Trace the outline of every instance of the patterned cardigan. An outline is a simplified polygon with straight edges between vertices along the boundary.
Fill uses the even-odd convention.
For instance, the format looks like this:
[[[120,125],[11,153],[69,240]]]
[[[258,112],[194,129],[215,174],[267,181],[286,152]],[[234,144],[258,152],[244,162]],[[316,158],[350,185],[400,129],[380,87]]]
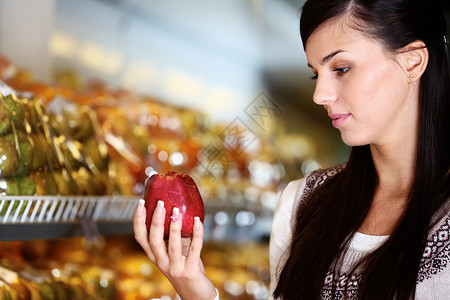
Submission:
[[[422,257],[416,287],[416,299],[450,299],[450,198],[432,219],[426,247]],[[307,198],[314,188],[322,184],[330,177],[338,173],[343,167],[336,167],[331,169],[314,171],[303,179],[292,181],[283,191],[278,202],[273,218],[270,246],[270,264],[271,278],[269,299],[273,299],[272,295],[277,283],[277,275],[280,271],[286,258],[285,254],[286,248],[290,243],[292,232],[294,228],[296,215],[298,207]],[[350,277],[347,275],[356,262],[365,256],[368,252],[354,249],[350,247],[345,254],[342,268],[338,274],[327,273],[322,294],[322,299],[357,299],[358,284],[360,279],[359,274],[354,274]],[[337,283],[337,295],[332,295],[331,289],[333,281]]]

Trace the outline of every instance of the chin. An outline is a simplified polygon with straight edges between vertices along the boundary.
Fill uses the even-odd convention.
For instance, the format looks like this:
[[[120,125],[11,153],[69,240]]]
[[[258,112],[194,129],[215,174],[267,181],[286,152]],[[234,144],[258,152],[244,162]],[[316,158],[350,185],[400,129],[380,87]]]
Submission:
[[[358,137],[347,135],[346,135],[341,132],[341,138],[343,142],[347,145],[351,147],[358,146],[363,146],[368,144],[368,141],[365,139]]]

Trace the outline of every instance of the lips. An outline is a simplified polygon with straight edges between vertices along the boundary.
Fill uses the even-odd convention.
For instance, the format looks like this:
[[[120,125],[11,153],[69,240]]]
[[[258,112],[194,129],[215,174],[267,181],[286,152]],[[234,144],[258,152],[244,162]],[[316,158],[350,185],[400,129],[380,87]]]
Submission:
[[[340,127],[351,114],[347,113],[348,114],[329,114],[329,116],[332,120],[332,125],[337,128]]]

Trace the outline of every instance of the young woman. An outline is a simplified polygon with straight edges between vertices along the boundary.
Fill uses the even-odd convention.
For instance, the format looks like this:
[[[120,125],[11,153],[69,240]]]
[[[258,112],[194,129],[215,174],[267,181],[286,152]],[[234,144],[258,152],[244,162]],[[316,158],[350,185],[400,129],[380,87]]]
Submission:
[[[331,119],[332,125],[340,130],[343,141],[353,148],[346,165],[308,174],[304,179],[290,183],[281,195],[274,217],[270,246],[271,274],[271,299],[450,299],[450,88],[448,46],[445,18],[435,2],[426,0],[308,0],[303,7],[300,28],[308,63],[317,81],[313,101],[324,107]],[[149,235],[145,228],[145,214],[140,203],[135,218],[135,236],[150,258],[170,280],[182,299],[215,299],[217,292],[205,273],[199,257],[202,244],[202,224],[194,224],[194,234],[186,256],[182,254],[183,242],[180,236],[180,220],[171,224],[171,232],[167,249],[162,238],[164,209],[161,205],[155,213]]]

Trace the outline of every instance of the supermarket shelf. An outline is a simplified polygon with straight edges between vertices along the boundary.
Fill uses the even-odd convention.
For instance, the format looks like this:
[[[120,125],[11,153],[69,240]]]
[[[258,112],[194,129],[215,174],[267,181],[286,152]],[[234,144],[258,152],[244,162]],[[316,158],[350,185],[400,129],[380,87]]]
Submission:
[[[241,203],[235,203],[217,200],[213,200],[205,203],[205,214],[214,214],[218,212],[225,212],[229,214],[234,214],[238,213],[242,211],[249,211],[253,213],[257,216],[264,216],[268,215],[272,216],[274,210],[266,207],[265,207],[258,203],[245,202]]]
[[[126,235],[133,234],[133,217],[139,198],[134,196],[28,196],[0,196],[0,241],[15,240],[46,239],[57,239],[66,237],[83,236],[89,239],[94,239],[100,235]],[[254,203],[238,204],[225,201],[214,200],[205,202],[205,230],[218,227],[214,220],[214,216],[218,214],[229,221],[226,226],[231,235],[235,235],[235,232],[245,230],[249,235],[249,230],[255,230],[261,225],[251,224],[238,224],[239,214],[246,219],[256,219],[263,220],[271,217],[272,211]]]
[[[55,239],[79,236],[84,236],[83,228],[80,222],[73,222],[71,223],[47,223],[39,224],[41,223],[31,224],[12,224],[0,225],[0,241],[26,240],[39,239]],[[133,233],[133,226],[132,222],[100,222],[96,224],[99,235],[127,235]]]
[[[99,235],[112,235],[129,234],[133,233],[132,220],[139,198],[124,196],[73,196],[69,197],[55,196],[1,196],[0,201],[0,240],[54,239],[75,236],[84,236],[94,240]]]
[[[68,197],[64,196],[2,196],[0,202],[0,224],[61,223],[74,222],[81,218],[87,218],[96,221],[118,222],[131,221],[138,202],[138,197],[120,196],[72,196]]]

